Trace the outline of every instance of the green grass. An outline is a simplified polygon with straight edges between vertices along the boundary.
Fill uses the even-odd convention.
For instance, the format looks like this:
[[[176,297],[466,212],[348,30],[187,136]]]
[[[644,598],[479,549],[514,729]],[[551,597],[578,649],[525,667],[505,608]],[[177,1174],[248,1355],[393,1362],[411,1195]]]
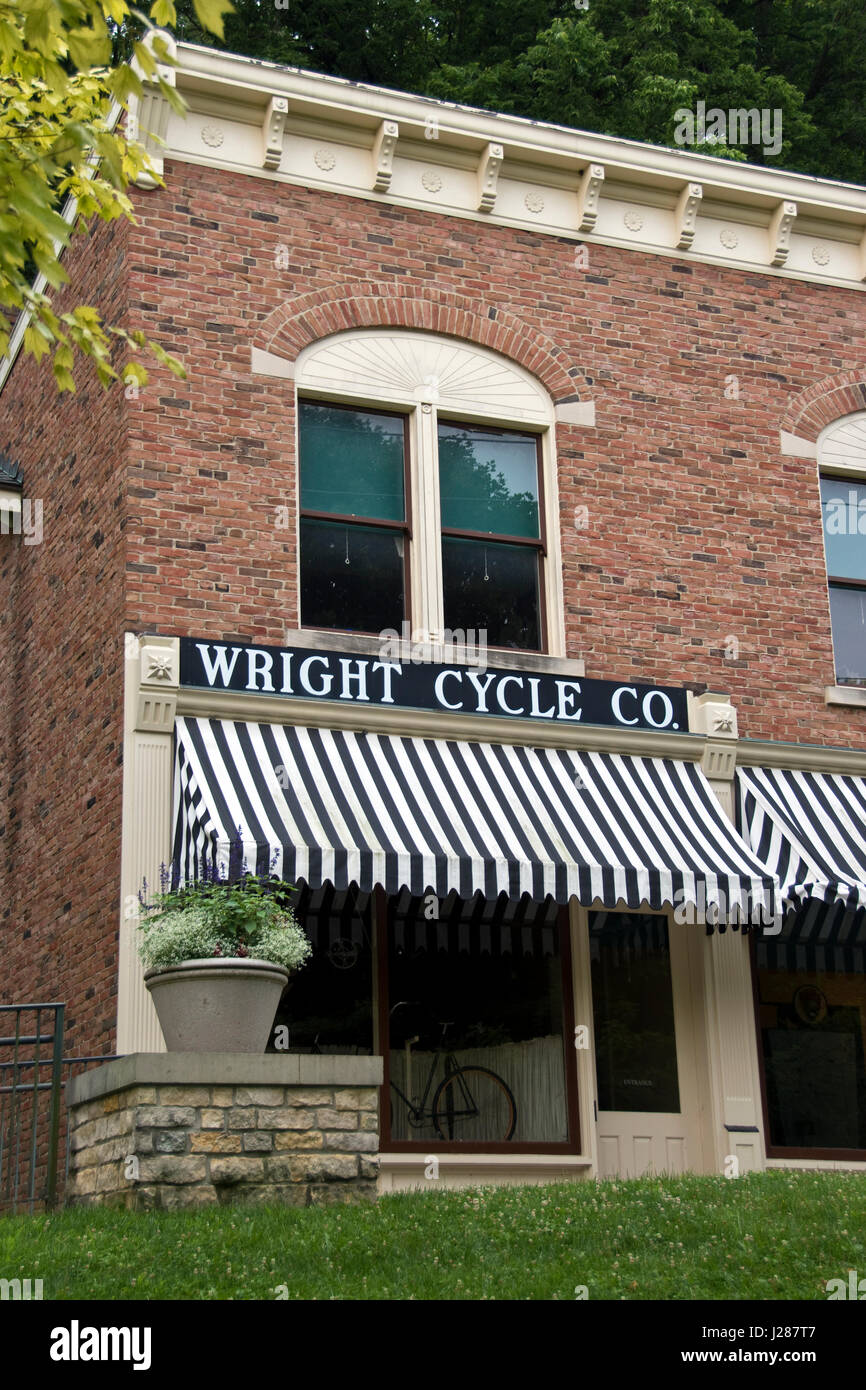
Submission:
[[[586,1285],[589,1299],[826,1299],[825,1282],[855,1268],[866,1278],[866,1175],[779,1171],[736,1178],[692,1177],[397,1194],[363,1207],[252,1209],[223,1207],[192,1213],[134,1213],[102,1209],[0,1219],[0,1278],[43,1278],[45,1299],[274,1299],[281,1284],[292,1299],[574,1299],[576,1286]]]

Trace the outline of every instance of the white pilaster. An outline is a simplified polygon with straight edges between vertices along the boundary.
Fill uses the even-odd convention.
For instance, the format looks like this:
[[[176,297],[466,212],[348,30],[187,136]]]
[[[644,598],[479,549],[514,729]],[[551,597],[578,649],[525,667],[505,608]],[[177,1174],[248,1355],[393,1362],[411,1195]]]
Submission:
[[[717,1170],[723,1173],[731,1155],[737,1159],[740,1173],[766,1166],[749,936],[730,927],[705,938],[705,1019],[710,1087],[711,1140]],[[727,695],[710,692],[690,699],[690,731],[708,736],[702,767],[728,817],[734,821],[734,781],[738,732],[736,712]]]
[[[143,982],[143,968],[138,955],[138,892],[146,878],[150,890],[158,889],[160,865],[171,862],[171,810],[173,771],[173,738],[179,676],[179,642],[176,638],[142,637],[129,632],[126,636],[124,757],[117,1030],[118,1053],[163,1051],[165,1046],[153,1006]]]

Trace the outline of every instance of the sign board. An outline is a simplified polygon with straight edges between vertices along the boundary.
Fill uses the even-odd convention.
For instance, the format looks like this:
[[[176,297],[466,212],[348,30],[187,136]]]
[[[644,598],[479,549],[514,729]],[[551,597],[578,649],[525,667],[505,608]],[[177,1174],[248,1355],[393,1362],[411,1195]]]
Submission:
[[[385,659],[331,651],[212,642],[180,638],[180,686],[309,700],[395,707],[568,724],[578,723],[670,732],[688,732],[687,692],[680,688],[522,672],[514,669]]]

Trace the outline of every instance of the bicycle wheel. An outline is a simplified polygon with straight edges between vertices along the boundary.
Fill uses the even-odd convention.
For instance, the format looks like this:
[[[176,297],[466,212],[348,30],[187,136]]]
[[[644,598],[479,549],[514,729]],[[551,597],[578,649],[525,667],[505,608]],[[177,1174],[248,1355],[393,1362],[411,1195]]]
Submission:
[[[480,1066],[467,1066],[451,1072],[440,1084],[433,1099],[432,1112],[433,1124],[439,1139],[472,1143],[509,1141],[514,1135],[517,1119],[515,1100],[507,1084],[494,1072]]]

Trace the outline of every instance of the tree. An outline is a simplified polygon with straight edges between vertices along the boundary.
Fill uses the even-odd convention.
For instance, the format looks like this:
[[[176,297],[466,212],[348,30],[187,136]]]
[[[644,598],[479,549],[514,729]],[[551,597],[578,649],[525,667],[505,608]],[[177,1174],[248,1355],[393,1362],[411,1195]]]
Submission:
[[[0,0],[0,354],[8,352],[11,324],[21,310],[29,317],[22,348],[37,359],[48,355],[60,390],[75,390],[72,369],[77,351],[91,360],[103,385],[119,376],[111,360],[117,344],[129,356],[122,369],[124,377],[143,385],[148,374],[137,356],[143,348],[177,375],[184,375],[182,365],[142,334],[104,323],[96,309],[82,304],[59,314],[53,310],[50,293],[68,280],[59,258],[74,234],[85,232],[90,218],[109,221],[122,216],[134,221],[133,207],[125,189],[142,171],[156,177],[143,146],[125,133],[119,121],[133,97],[142,95],[144,80],[154,81],[177,110],[185,109],[177,94],[158,72],[158,65],[169,61],[164,42],[154,35],[154,24],[174,24],[177,15],[171,0],[154,0],[150,17],[137,15],[140,36],[130,41],[130,61],[111,64],[112,38],[135,17],[125,0]],[[230,8],[226,0],[194,0],[200,23],[220,35],[222,14]]]

